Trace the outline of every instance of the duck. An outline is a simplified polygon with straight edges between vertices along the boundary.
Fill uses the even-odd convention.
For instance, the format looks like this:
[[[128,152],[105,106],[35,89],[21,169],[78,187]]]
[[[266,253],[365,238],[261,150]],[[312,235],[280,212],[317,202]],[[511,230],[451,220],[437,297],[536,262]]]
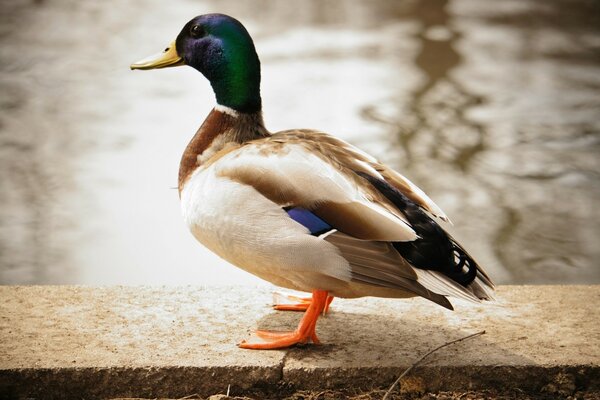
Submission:
[[[266,129],[262,113],[260,61],[251,36],[240,21],[225,14],[206,14],[195,17],[185,24],[176,38],[163,51],[132,64],[131,70],[147,70],[188,65],[203,74],[213,88],[216,103],[183,152],[178,173],[178,188],[183,217],[193,236],[203,245],[226,261],[279,287],[311,293],[311,297],[290,305],[275,305],[279,309],[302,310],[304,314],[295,330],[287,332],[256,330],[259,341],[241,341],[237,346],[247,349],[275,349],[320,342],[316,332],[317,319],[328,309],[333,298],[356,298],[368,296],[399,299],[420,296],[452,311],[451,297],[477,302],[493,300],[494,284],[486,272],[441,225],[451,222],[444,212],[417,186],[406,177],[350,143],[321,131],[309,129],[293,129],[273,133]]]

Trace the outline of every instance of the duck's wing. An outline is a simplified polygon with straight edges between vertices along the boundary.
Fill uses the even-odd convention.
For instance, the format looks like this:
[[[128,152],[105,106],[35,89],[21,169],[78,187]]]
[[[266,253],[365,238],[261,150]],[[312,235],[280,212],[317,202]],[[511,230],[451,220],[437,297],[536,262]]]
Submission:
[[[214,166],[216,174],[246,185],[250,185],[267,198],[282,207],[298,206],[310,210],[340,231],[359,239],[383,241],[411,241],[418,237],[403,214],[393,204],[345,165],[328,158],[328,154],[315,147],[316,143],[309,143],[301,137],[292,136],[280,137],[275,136],[249,142],[232,152],[226,153]]]
[[[406,291],[422,296],[451,309],[450,303],[444,296],[451,295],[477,301],[479,297],[471,290],[436,271],[421,270],[409,262],[396,247],[397,243],[410,243],[420,239],[406,211],[399,207],[394,198],[375,185],[367,177],[384,182],[406,198],[412,206],[445,218],[440,209],[414,185],[398,179],[387,181],[386,177],[399,175],[348,144],[323,133],[303,130],[282,132],[266,138],[246,143],[235,151],[224,155],[225,160],[214,165],[218,175],[252,187],[264,196],[288,211],[291,218],[308,228],[311,234],[321,237],[338,248],[341,255],[348,261],[352,281],[377,287]]]

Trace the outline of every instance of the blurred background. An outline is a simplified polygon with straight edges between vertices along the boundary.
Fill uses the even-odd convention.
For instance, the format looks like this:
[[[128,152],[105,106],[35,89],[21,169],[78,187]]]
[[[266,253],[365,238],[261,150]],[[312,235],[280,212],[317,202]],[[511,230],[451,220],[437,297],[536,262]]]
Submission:
[[[182,220],[176,187],[179,158],[186,145],[215,102],[208,81],[189,67],[145,72],[128,70],[131,63],[163,49],[193,15],[223,12],[239,18],[253,35],[263,66],[262,92],[266,125],[272,131],[293,128],[319,128],[349,141],[399,170],[425,190],[456,224],[449,229],[499,283],[600,283],[600,2],[579,0],[532,1],[528,0],[320,1],[120,1],[85,2],[73,0],[0,1],[0,284],[257,284],[261,281],[219,259],[193,240]]]

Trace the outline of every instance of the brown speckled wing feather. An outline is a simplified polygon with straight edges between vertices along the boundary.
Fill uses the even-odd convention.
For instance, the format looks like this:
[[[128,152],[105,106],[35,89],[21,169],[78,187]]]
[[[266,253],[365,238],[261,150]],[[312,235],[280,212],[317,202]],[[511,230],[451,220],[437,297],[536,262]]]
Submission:
[[[350,144],[342,140],[318,131],[308,130],[290,130],[277,133],[267,140],[283,144],[292,141],[298,141],[310,151],[327,158],[329,162],[341,169],[346,169],[350,171],[366,173],[384,179],[420,207],[434,216],[447,222],[451,222],[443,211],[419,188],[407,178],[383,164],[373,157]],[[388,201],[378,193],[373,196],[388,207]]]

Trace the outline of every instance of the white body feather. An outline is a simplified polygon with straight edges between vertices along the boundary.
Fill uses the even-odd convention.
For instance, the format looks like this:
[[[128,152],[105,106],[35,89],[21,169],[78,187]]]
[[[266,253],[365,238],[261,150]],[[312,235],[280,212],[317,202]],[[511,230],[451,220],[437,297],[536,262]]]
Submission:
[[[185,186],[181,194],[181,202],[184,218],[195,238],[222,258],[245,270],[277,285],[298,290],[310,291],[327,281],[322,275],[345,282],[350,281],[350,273],[348,263],[331,244],[311,235],[305,227],[292,220],[282,208],[260,194],[253,187],[235,182],[229,179],[217,176],[216,171],[218,165],[214,164],[206,169],[200,169],[195,172]]]

